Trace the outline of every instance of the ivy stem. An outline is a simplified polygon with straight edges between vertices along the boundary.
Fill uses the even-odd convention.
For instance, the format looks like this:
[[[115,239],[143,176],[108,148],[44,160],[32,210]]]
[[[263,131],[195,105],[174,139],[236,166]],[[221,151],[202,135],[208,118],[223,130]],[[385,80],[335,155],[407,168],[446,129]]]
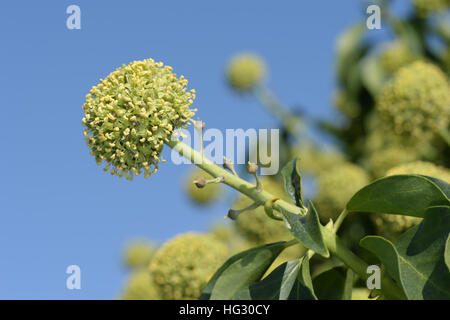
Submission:
[[[282,104],[268,88],[262,85],[259,85],[254,88],[253,93],[254,95],[264,107],[276,117],[284,126],[289,133],[296,136],[303,131],[303,126],[302,120],[300,117],[293,114]]]
[[[345,209],[344,209],[339,216],[334,224],[334,225],[333,229],[336,234],[341,225],[348,214],[348,211]]]
[[[203,158],[201,154],[181,141],[177,140],[169,140],[166,144],[181,155],[188,159],[194,164],[214,177],[223,177],[223,182],[233,188],[244,194],[253,200],[255,204],[263,205],[267,201],[276,197],[264,190],[258,191],[254,185],[229,172],[215,164],[207,158]],[[361,259],[348,249],[335,234],[334,230],[330,230],[322,225],[321,229],[325,244],[330,252],[343,262],[364,280],[368,279],[367,270],[368,264]],[[382,290],[386,297],[396,299],[406,299],[402,290],[389,278],[382,276],[381,280]],[[280,212],[284,210],[297,214],[301,214],[301,209],[294,205],[283,200],[277,200],[273,205],[274,209]]]
[[[368,276],[367,272],[368,264],[349,250],[335,234],[334,232],[326,228],[322,227],[322,232],[325,244],[330,252],[340,259],[342,261],[359,276],[363,279],[367,281]],[[386,297],[392,299],[397,299],[401,300],[406,299],[406,297],[401,289],[389,278],[382,276],[381,279],[381,289]]]

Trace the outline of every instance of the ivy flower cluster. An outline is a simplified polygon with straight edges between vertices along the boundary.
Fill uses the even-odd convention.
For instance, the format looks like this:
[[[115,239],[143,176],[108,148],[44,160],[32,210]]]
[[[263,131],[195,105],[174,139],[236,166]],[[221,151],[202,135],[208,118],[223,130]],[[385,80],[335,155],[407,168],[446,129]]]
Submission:
[[[230,84],[233,88],[237,90],[242,92],[249,91],[252,89],[262,80],[266,73],[266,69],[265,64],[261,58],[253,54],[248,53],[245,53],[234,56],[231,60],[228,66],[227,71],[227,77]]]
[[[207,282],[220,265],[228,258],[229,252],[226,245],[212,236],[208,234],[187,233],[178,236],[167,242],[158,250],[151,262],[149,268],[162,299],[197,299]]]
[[[392,80],[388,82],[382,90],[378,99],[377,107],[383,120],[389,126],[400,136],[404,137],[405,141],[414,142],[420,141],[424,139],[430,139],[432,135],[448,128],[450,119],[450,87],[449,82],[445,74],[435,65],[421,61],[417,61],[400,69],[394,75]]]
[[[196,109],[189,109],[195,98],[195,90],[187,91],[188,80],[182,76],[178,77],[170,66],[165,66],[160,62],[155,62],[152,58],[140,61],[136,61],[118,68],[90,90],[83,107],[84,113],[82,123],[85,128],[84,132],[85,140],[98,164],[108,162],[104,170],[120,177],[124,177],[130,180],[143,172],[146,178],[157,171],[163,146],[170,138],[175,129],[186,126],[195,113]]]

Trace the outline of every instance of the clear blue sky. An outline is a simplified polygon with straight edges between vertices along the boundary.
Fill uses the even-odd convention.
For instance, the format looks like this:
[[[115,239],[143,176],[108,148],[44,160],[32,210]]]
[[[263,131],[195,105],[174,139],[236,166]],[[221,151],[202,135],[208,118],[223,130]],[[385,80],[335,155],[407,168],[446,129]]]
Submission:
[[[136,237],[144,237],[161,242],[181,232],[206,229],[212,222],[222,218],[227,210],[227,200],[203,210],[191,205],[180,187],[189,166],[163,165],[158,173],[146,181],[143,177],[131,182],[105,174],[95,163],[84,143],[81,126],[82,106],[86,94],[99,80],[124,63],[150,57],[174,67],[176,73],[185,75],[197,92],[198,115],[212,128],[266,128],[277,124],[253,99],[236,96],[225,84],[223,75],[224,65],[232,54],[242,51],[253,51],[265,58],[270,68],[268,84],[285,103],[292,106],[298,104],[307,106],[310,113],[316,116],[323,116],[331,112],[331,95],[333,87],[333,58],[335,38],[342,29],[363,16],[363,1],[288,1],[284,3],[264,1],[88,1],[10,1],[0,3],[1,119],[0,133],[2,148],[0,159],[0,299],[107,299],[116,297],[123,283],[126,272],[121,264],[120,256],[125,242]],[[67,265],[78,264],[82,272],[82,289],[69,291],[65,286]],[[66,7],[72,4],[80,5],[82,15],[82,30],[66,29]]]

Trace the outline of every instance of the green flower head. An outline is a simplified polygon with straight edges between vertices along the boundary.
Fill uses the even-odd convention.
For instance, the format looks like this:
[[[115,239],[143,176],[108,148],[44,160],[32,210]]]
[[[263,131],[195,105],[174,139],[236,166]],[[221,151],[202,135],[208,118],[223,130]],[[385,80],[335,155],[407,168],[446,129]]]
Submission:
[[[226,73],[228,80],[232,87],[239,91],[243,92],[248,91],[255,87],[262,79],[266,73],[266,69],[264,61],[259,57],[253,54],[247,53],[242,53],[244,54],[239,54],[232,58],[228,65]]]
[[[340,163],[318,174],[317,178],[318,192],[315,199],[315,203],[319,214],[323,221],[327,223],[330,218],[335,219],[344,208],[346,204],[357,191],[369,183],[370,180],[367,173],[363,169],[356,165],[351,163]]]
[[[162,62],[156,63],[152,58],[140,61],[136,61],[119,68],[91,89],[83,106],[84,114],[82,123],[85,128],[84,133],[87,144],[91,149],[91,153],[99,165],[104,161],[108,163],[104,170],[120,177],[124,176],[129,179],[142,173],[147,177],[157,171],[164,142],[168,141],[175,129],[185,126],[192,117],[197,109],[190,109],[195,97],[195,90],[187,91],[188,82],[183,76],[177,77],[170,66],[163,66]]]
[[[194,182],[198,177],[203,177],[206,179],[214,179],[209,174],[199,169],[194,169],[188,176],[185,181],[185,190],[191,200],[200,205],[208,204],[216,200],[222,191],[222,185],[218,183],[211,183],[206,185],[202,188],[197,187]]]
[[[400,68],[412,62],[418,58],[416,57],[408,47],[405,42],[400,40],[396,40],[387,44],[384,50],[381,54],[380,59],[380,63],[383,69],[388,73],[392,73],[396,71]]]
[[[420,17],[424,18],[433,13],[440,12],[441,12],[450,7],[450,0],[414,0],[413,4],[417,13]]]
[[[205,286],[213,274],[228,257],[228,249],[223,243],[211,235],[191,233],[187,233],[176,237],[164,244],[161,248],[155,255],[150,264],[150,271],[163,299],[197,299]]]
[[[157,287],[154,285],[152,277],[149,271],[145,269],[140,269],[132,273],[124,289],[122,294],[121,299],[126,300],[156,300],[161,299]]]
[[[149,242],[143,240],[139,240],[133,242],[129,244],[125,251],[124,257],[125,265],[131,268],[143,267],[147,267],[152,258],[156,251],[155,245]]]
[[[380,113],[382,119],[388,127],[392,128],[396,134],[404,138],[405,141],[416,142],[424,139],[429,139],[436,133],[447,128],[449,124],[450,116],[450,86],[446,75],[435,65],[421,61],[417,61],[400,69],[395,73],[393,77],[383,88],[378,98],[377,107]]]
[[[424,161],[415,161],[408,163],[404,164],[391,168],[386,174],[386,176],[398,175],[403,174],[417,174],[429,176],[437,178],[446,182],[450,184],[450,170],[444,167],[433,164],[435,163]]]
[[[368,158],[368,162],[370,166],[371,171],[376,178],[383,177],[389,169],[395,166],[412,161],[416,160],[419,156],[414,148],[407,148],[399,144],[397,145],[392,145],[388,146],[384,149],[381,149],[377,152],[373,152]]]

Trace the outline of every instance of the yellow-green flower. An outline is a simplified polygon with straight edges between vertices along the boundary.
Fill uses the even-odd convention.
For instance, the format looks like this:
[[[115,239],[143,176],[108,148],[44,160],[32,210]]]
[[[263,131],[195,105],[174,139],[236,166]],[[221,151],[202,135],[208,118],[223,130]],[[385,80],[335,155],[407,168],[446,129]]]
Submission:
[[[129,244],[125,251],[124,257],[125,263],[128,267],[132,268],[143,267],[147,267],[153,256],[156,251],[155,245],[147,241],[142,240],[138,240]]]
[[[188,176],[185,181],[185,190],[188,195],[195,203],[202,204],[207,204],[212,202],[217,199],[223,189],[221,183],[210,183],[206,185],[202,188],[197,187],[194,182],[198,177],[203,177],[208,180],[213,178],[207,173],[199,169],[194,169]]]
[[[225,261],[229,254],[227,247],[220,241],[210,235],[204,234],[188,233],[177,236],[163,245],[160,250],[156,253],[150,264],[150,270],[155,283],[158,288],[161,295],[162,299],[198,299],[202,290],[214,273],[221,265]]]
[[[266,69],[264,61],[259,57],[253,54],[249,53],[242,53],[244,54],[239,54],[233,57],[229,63],[226,72],[227,78],[232,87],[239,91],[248,91],[255,87],[262,79],[266,73]]]
[[[450,184],[450,170],[444,167],[436,165],[430,162],[424,161],[416,161],[397,166],[390,169],[386,174],[386,176],[398,175],[403,174],[417,174],[429,176],[437,178],[446,182]]]
[[[320,172],[317,177],[317,181],[318,191],[314,202],[321,218],[324,222],[328,222],[330,218],[334,220],[341,212],[344,208],[346,204],[355,193],[370,182],[368,175],[363,169],[356,165],[351,163],[342,163],[331,167],[327,170]]]
[[[168,141],[175,129],[185,126],[197,110],[190,108],[195,97],[195,90],[187,91],[188,82],[183,76],[177,77],[171,66],[163,66],[162,62],[156,63],[153,59],[140,60],[121,67],[110,74],[90,91],[83,106],[84,114],[82,123],[85,128],[84,133],[87,144],[91,149],[91,153],[96,159],[97,163],[107,162],[105,170],[115,175],[129,179],[142,173],[147,177],[157,171],[164,143]]]
[[[131,274],[121,297],[121,299],[126,300],[156,300],[161,299],[157,288],[153,282],[152,277],[150,273],[147,269],[139,269]]]
[[[300,160],[300,167],[301,171],[316,175],[325,170],[328,170],[332,166],[341,163],[345,162],[345,156],[337,150],[329,148],[324,148],[320,149],[314,145],[304,142],[299,149],[294,151],[293,158],[297,156]]]
[[[433,13],[440,12],[444,11],[444,10],[449,8],[450,4],[450,0],[414,0],[413,4],[418,15],[424,18]]]
[[[433,134],[448,129],[450,118],[450,87],[449,82],[445,74],[435,65],[421,61],[417,61],[402,68],[394,74],[393,78],[383,88],[378,98],[377,107],[384,122],[390,127],[394,129],[395,133],[406,139],[405,141],[415,142],[425,139],[431,138]]]
[[[348,117],[353,118],[357,117],[360,113],[361,112],[359,104],[351,98],[347,92],[343,91],[338,91],[334,96],[334,105],[336,109],[348,116]]]
[[[383,149],[381,149],[376,152],[374,152],[369,156],[368,161],[371,171],[376,178],[379,178],[384,176],[388,170],[398,165],[416,160],[417,160],[418,156],[416,152],[411,148],[407,148],[399,144],[400,145],[391,145]]]
[[[380,60],[381,65],[385,72],[389,73],[393,73],[402,67],[412,62],[417,59],[417,56],[412,53],[411,49],[407,46],[405,42],[400,40],[396,40],[387,44],[383,52],[381,53]]]

